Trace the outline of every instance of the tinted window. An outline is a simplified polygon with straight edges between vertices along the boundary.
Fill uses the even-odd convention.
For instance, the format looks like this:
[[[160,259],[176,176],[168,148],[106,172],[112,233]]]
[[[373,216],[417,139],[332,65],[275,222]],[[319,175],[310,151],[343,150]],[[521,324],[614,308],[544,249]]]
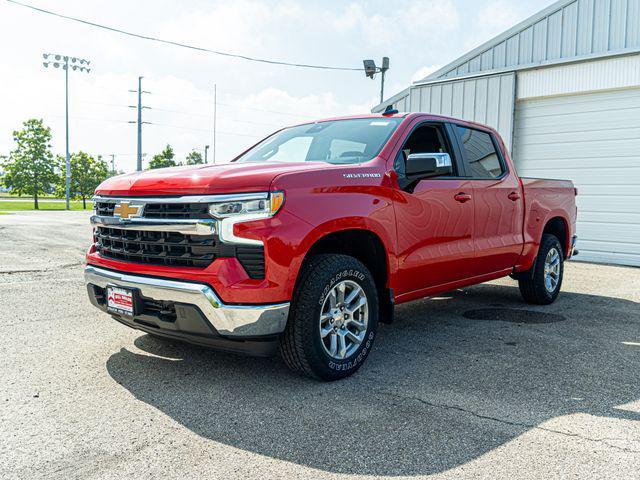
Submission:
[[[267,161],[278,162],[320,161],[337,164],[350,164],[363,162],[373,159],[380,151],[396,128],[401,122],[403,118],[359,118],[320,122],[287,128],[273,135],[257,145],[235,161],[242,162],[263,162]]]
[[[461,144],[463,151],[465,164],[468,175],[474,178],[496,178],[501,176],[505,171],[500,158],[497,152],[491,135],[482,131],[467,128],[456,125]]]
[[[420,153],[446,153],[450,154],[446,144],[444,135],[440,126],[432,125],[421,125],[412,132],[405,142],[394,163],[394,168],[400,175],[404,175],[405,169],[405,159],[409,154]],[[454,175],[457,175],[455,162],[453,162]]]

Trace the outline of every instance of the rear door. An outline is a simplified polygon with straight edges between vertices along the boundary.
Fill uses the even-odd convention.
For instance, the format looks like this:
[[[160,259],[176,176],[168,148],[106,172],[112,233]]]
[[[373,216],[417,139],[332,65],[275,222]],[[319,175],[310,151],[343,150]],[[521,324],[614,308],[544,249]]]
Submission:
[[[474,216],[471,181],[460,174],[461,162],[449,137],[451,130],[449,126],[438,122],[416,122],[395,156],[394,165],[400,187],[394,203],[398,236],[399,268],[399,281],[398,294],[403,294],[459,280],[470,276],[474,253],[473,240]],[[405,184],[403,151],[407,153],[450,153],[454,170],[453,175],[424,179],[412,184]]]
[[[464,165],[465,174],[471,181],[473,190],[475,260],[473,264],[473,275],[481,275],[512,268],[517,262],[523,247],[523,223],[524,203],[521,184],[514,171],[510,171],[497,139],[492,132],[463,125],[453,124]]]

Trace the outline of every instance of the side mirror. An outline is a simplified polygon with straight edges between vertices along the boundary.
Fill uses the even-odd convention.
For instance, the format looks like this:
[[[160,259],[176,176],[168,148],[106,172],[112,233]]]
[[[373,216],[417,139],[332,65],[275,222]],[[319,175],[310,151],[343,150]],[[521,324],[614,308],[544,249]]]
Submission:
[[[414,180],[438,176],[449,175],[453,174],[452,161],[450,155],[446,153],[414,153],[408,155],[406,159],[405,174],[408,178]]]

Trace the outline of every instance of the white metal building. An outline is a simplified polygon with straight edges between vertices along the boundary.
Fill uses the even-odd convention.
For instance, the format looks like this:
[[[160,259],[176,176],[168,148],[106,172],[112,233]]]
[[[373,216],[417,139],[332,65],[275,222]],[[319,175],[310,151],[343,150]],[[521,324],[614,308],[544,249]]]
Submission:
[[[419,111],[447,115],[488,124],[498,130],[511,150],[519,174],[523,176],[572,179],[578,188],[578,227],[580,260],[640,266],[640,0],[561,0],[380,104],[372,111],[380,111],[390,104],[401,111]]]

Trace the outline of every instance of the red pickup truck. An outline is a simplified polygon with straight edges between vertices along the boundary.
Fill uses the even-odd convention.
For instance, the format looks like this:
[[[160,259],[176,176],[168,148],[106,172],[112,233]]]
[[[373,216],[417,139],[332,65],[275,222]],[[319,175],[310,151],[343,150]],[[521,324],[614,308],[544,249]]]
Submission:
[[[378,322],[392,322],[394,305],[508,275],[517,280],[525,302],[548,305],[558,296],[563,276],[563,262],[575,252],[576,190],[570,181],[519,178],[500,136],[487,126],[423,113],[400,114],[389,110],[384,114],[322,120],[279,130],[226,164],[170,168],[118,176],[104,181],[95,192],[94,241],[87,255],[86,282],[91,303],[124,324],[155,336],[257,355],[269,355],[278,349],[288,366],[318,379],[333,380],[351,375],[362,365],[373,345]]]

